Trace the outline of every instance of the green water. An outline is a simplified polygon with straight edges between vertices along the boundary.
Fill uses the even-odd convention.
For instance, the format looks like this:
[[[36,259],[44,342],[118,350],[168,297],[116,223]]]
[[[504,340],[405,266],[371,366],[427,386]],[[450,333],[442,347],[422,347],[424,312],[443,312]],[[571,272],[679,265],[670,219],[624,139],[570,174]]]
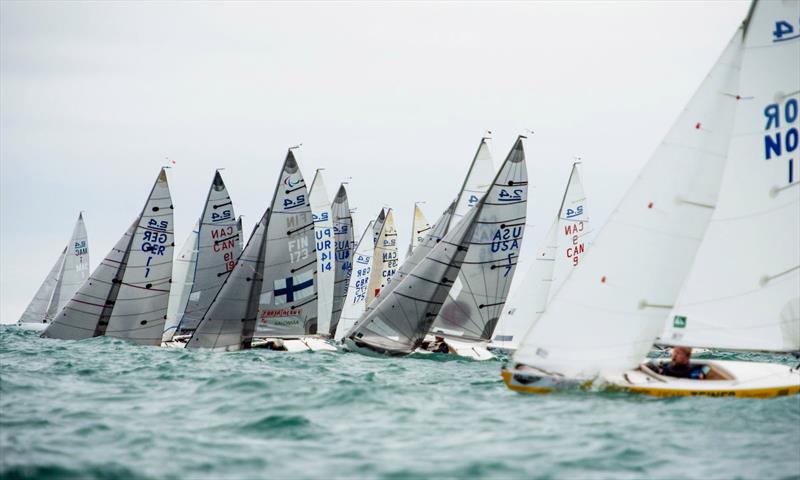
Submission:
[[[4,326],[0,331],[0,478],[456,478],[800,478],[800,396],[763,400],[692,398],[658,399],[629,394],[579,392],[541,396],[518,395],[506,389],[499,377],[500,361],[476,362],[438,355],[424,358],[377,359],[354,354],[251,351],[227,354],[200,353],[171,349],[137,347],[106,338],[77,342],[39,339],[35,333]],[[787,363],[788,357],[772,357]]]

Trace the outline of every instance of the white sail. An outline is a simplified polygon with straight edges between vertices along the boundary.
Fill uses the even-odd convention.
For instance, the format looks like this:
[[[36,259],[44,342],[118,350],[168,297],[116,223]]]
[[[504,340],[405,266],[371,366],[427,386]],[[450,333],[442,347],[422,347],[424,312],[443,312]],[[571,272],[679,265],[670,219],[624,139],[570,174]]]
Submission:
[[[245,237],[243,227],[243,219],[241,214],[237,219],[237,229],[239,236],[239,240],[236,244],[236,252],[235,254],[237,259],[241,254],[243,250],[243,246],[244,246],[248,239]]]
[[[511,294],[493,335],[493,346],[506,349],[516,349],[523,336],[545,310],[548,300],[564,281],[572,270],[580,266],[588,248],[589,220],[582,182],[576,163],[572,168],[559,211],[547,233],[544,244],[537,253],[529,270],[522,280],[520,287]]]
[[[650,349],[690,267],[715,205],[735,112],[741,47],[741,30],[732,40],[593,242],[592,253],[584,258],[582,267],[574,271],[551,299],[545,312],[524,338],[514,357],[516,362],[573,378],[593,378],[603,371],[621,371],[636,367]]]
[[[463,266],[433,324],[431,332],[472,341],[489,341],[502,311],[515,272],[524,233],[527,201],[527,173],[521,137],[515,143],[504,164],[487,193],[483,202],[479,220],[475,228]]]
[[[383,218],[382,226],[375,241],[375,249],[372,259],[372,270],[368,284],[367,299],[367,305],[370,305],[372,302],[389,283],[397,270],[398,264],[397,234],[392,209],[385,209],[385,216],[383,210],[376,224]]]
[[[495,170],[492,161],[491,155],[488,144],[488,138],[482,138],[458,195],[455,208],[450,222],[445,233],[458,223],[466,214],[469,209],[477,204],[489,188],[495,175]]]
[[[309,200],[314,223],[315,249],[317,260],[317,333],[327,335],[330,330],[333,305],[334,284],[336,275],[335,268],[335,248],[334,243],[333,220],[329,199],[322,176],[321,170],[317,170],[309,192]]]
[[[354,236],[353,220],[351,214],[346,189],[342,183],[331,206],[335,244],[335,276],[333,298],[333,305],[330,328],[327,333],[332,336],[336,333],[338,325],[346,299],[353,265]]]
[[[386,220],[386,213],[387,209],[382,208],[377,218],[373,222],[373,242],[377,247],[378,238]]]
[[[412,224],[411,240],[405,257],[408,258],[412,255],[413,251],[419,244],[423,242],[431,227],[424,215],[418,204],[415,203]]]
[[[173,268],[173,282],[171,288],[164,331],[162,335],[162,341],[166,342],[171,340],[175,333],[191,293],[198,250],[198,236],[200,225],[199,218],[191,233],[186,239],[180,252],[175,260]]]
[[[124,235],[42,335],[47,338],[82,339],[106,335],[146,345],[160,345],[165,322],[172,270],[173,236],[173,208],[165,172],[162,168],[142,212]]]
[[[191,290],[180,318],[176,333],[182,335],[190,334],[197,326],[227,277],[234,267],[238,254],[239,233],[232,201],[219,171],[216,171],[201,214],[197,240],[197,252],[191,284]]]
[[[287,155],[274,195],[266,230],[266,244],[264,264],[264,279],[261,289],[258,318],[254,335],[258,337],[292,337],[317,333],[317,260],[314,251],[314,225],[305,182],[291,149]]]
[[[265,232],[271,210],[267,209],[251,235],[231,274],[227,276],[223,285],[188,342],[186,348],[217,351],[233,351],[250,348],[254,333],[263,276],[264,257],[266,244]]]
[[[800,160],[798,146],[798,118],[800,107],[800,1],[761,1],[756,4],[746,26],[739,90],[726,92],[736,95],[738,107],[718,201],[692,270],[673,311],[669,315],[661,343],[741,350],[784,351],[800,351],[800,178]]]
[[[375,222],[370,221],[363,233],[356,247],[353,257],[352,267],[347,291],[340,318],[333,338],[338,341],[351,329],[364,313],[366,308],[367,291],[372,265],[372,257],[374,253],[373,227]]]
[[[59,275],[62,270],[68,247],[65,247],[38,290],[18,321],[18,325],[27,324],[48,324],[47,314],[59,279]]]
[[[89,273],[89,251],[88,240],[82,212],[76,222],[69,242],[18,322],[20,324],[25,323],[46,324],[52,321],[87,278]]]
[[[466,215],[404,278],[396,280],[383,297],[346,336],[353,346],[391,354],[409,354],[419,347],[446,298],[464,269],[482,263],[490,271],[484,273],[487,283],[502,283],[492,278],[496,275],[490,265],[498,265],[497,270],[509,270],[512,275],[514,266],[497,261],[493,252],[518,250],[521,239],[512,232],[514,226],[511,221],[520,219],[524,223],[527,177],[522,142],[518,139],[489,190],[474,209],[469,209]],[[478,315],[500,309],[502,305],[477,304]],[[493,300],[491,293],[482,292],[485,298]],[[494,290],[504,296],[502,286]],[[473,291],[478,293],[478,287],[474,286]]]

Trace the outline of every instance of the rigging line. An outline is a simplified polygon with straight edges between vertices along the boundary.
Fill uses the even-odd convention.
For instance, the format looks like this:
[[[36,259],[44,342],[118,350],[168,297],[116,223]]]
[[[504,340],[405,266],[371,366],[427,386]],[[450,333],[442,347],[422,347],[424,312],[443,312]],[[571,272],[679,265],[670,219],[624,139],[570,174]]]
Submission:
[[[403,294],[394,290],[396,291],[390,292],[393,294],[419,302],[428,303],[432,305],[441,305],[444,303],[442,302],[427,301],[424,299],[422,299],[408,295]]]
[[[294,230],[287,230],[287,235],[291,235],[295,233],[299,232],[309,227],[313,227],[314,223],[313,222],[311,223],[306,225],[298,228]]]
[[[238,233],[229,237],[220,239],[218,240],[214,240],[214,244],[217,245],[228,240],[235,239],[239,237],[239,235]],[[202,248],[208,248],[211,246],[206,246],[204,247],[199,247]]]
[[[213,208],[216,209],[223,206],[232,205],[232,201],[228,201],[227,203],[217,204],[212,205]]]
[[[302,189],[306,188],[306,186],[302,180],[301,181],[301,185],[295,188],[287,189],[285,190],[285,194],[289,194]]]

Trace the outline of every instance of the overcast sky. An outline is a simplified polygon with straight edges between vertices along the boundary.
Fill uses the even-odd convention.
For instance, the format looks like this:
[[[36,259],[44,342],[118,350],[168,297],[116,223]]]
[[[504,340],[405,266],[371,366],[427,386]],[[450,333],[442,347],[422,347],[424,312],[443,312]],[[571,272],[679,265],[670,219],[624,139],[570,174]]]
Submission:
[[[479,141],[487,128],[493,132],[492,151],[498,166],[518,134],[534,130],[525,144],[531,185],[528,212],[529,231],[522,250],[535,251],[556,212],[574,156],[581,156],[589,209],[595,228],[605,220],[746,15],[749,1],[692,2],[348,3],[316,3],[2,2],[0,9],[0,322],[16,322],[66,243],[79,210],[85,211],[93,269],[139,212],[166,156],[178,163],[168,174],[174,202],[178,248],[198,217],[215,169],[221,167],[238,215],[244,214],[248,233],[268,205],[288,146],[303,143],[296,156],[309,184],[316,168],[323,168],[330,196],[346,178],[358,230],[385,205],[395,209],[401,254],[407,247],[413,203],[418,200],[432,222],[456,193]]]

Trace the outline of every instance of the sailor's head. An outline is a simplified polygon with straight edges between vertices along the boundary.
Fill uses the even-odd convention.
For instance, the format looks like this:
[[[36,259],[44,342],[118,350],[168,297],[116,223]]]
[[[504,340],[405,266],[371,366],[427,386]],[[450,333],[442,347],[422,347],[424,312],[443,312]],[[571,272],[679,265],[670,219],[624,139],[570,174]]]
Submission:
[[[435,342],[443,342],[444,340],[444,338],[440,336],[435,336]]]
[[[674,347],[672,350],[671,359],[673,364],[678,365],[688,365],[690,361],[692,350],[690,347]]]

